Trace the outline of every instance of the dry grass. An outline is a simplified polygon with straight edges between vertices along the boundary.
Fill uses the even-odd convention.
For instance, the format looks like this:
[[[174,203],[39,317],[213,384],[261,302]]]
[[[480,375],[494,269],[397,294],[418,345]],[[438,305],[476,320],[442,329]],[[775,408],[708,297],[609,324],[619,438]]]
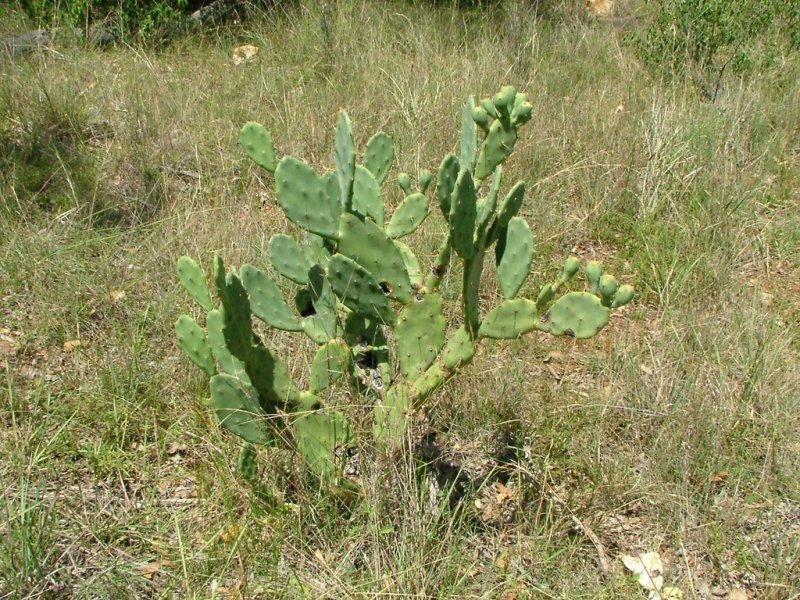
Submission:
[[[618,556],[658,549],[667,564],[666,581],[701,599],[703,586],[747,589],[753,598],[796,598],[800,582],[800,343],[800,211],[800,109],[786,100],[800,96],[800,66],[796,55],[745,80],[728,79],[716,104],[704,103],[688,88],[650,81],[612,27],[601,22],[529,21],[506,29],[507,15],[395,4],[340,4],[329,21],[330,45],[315,8],[303,8],[206,39],[185,39],[160,52],[129,48],[96,51],[67,47],[3,63],[0,91],[0,363],[0,598],[223,598],[632,598],[645,596],[622,569]],[[484,527],[474,500],[454,511],[409,462],[364,465],[365,503],[347,509],[299,480],[286,451],[261,452],[265,495],[248,488],[235,473],[238,442],[218,429],[206,405],[207,383],[179,356],[171,325],[188,304],[173,275],[176,258],[187,253],[206,264],[220,250],[229,264],[262,263],[270,234],[291,229],[274,202],[272,181],[247,162],[236,143],[239,125],[253,119],[270,127],[280,154],[295,154],[320,169],[332,167],[331,135],[339,108],[349,110],[360,146],[379,128],[395,136],[398,170],[434,169],[456,143],[461,101],[469,94],[486,95],[507,82],[531,94],[535,115],[506,170],[508,180],[525,179],[531,191],[523,211],[538,239],[538,257],[525,291],[533,294],[570,252],[603,259],[621,280],[635,282],[640,296],[597,338],[584,343],[529,335],[520,341],[484,344],[473,365],[433,400],[427,417],[462,464],[515,447],[506,480],[516,509],[510,521]],[[433,255],[443,224],[432,218],[411,244],[421,257]],[[290,335],[273,339],[299,377],[309,359]],[[241,42],[260,47],[257,61],[233,68],[230,51]],[[613,571],[603,575],[586,529],[593,531],[610,556]],[[457,279],[443,286],[456,313]]]

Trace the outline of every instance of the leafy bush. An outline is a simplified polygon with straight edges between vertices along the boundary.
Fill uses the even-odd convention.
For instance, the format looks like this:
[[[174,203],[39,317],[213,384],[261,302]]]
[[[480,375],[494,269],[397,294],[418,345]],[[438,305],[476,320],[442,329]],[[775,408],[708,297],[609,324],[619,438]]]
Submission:
[[[106,22],[120,38],[146,37],[155,32],[165,29],[175,22],[188,10],[201,3],[185,0],[62,0],[58,1],[44,0],[21,0],[21,6],[28,16],[39,25],[47,26],[54,23],[79,28],[85,28],[99,22]]]
[[[712,99],[716,96],[722,76],[729,67],[738,72],[745,70],[759,42],[765,44],[770,52],[787,43],[793,49],[800,48],[800,4],[794,0],[658,0],[652,18],[644,29],[632,37],[640,57],[655,75],[680,78],[689,77]]]
[[[241,142],[252,161],[276,175],[277,199],[287,218],[306,232],[298,240],[279,232],[269,241],[270,266],[295,288],[292,301],[266,272],[248,264],[228,272],[217,254],[213,279],[219,304],[213,300],[201,266],[187,256],[178,261],[178,279],[206,314],[204,328],[187,314],[178,319],[175,330],[180,347],[210,378],[211,404],[223,427],[252,444],[288,444],[298,452],[307,468],[328,484],[341,484],[343,462],[357,429],[351,423],[364,421],[363,407],[371,407],[367,447],[402,448],[413,411],[422,409],[436,390],[469,364],[484,338],[513,339],[532,331],[587,339],[606,327],[612,310],[632,300],[633,287],[620,284],[595,261],[585,265],[589,291],[563,292],[582,264],[577,257],[567,258],[560,276],[529,300],[521,295],[534,258],[534,237],[526,221],[518,216],[526,189],[519,181],[502,196],[502,163],[512,154],[520,128],[531,119],[532,105],[510,85],[476,105],[471,97],[465,105],[459,156],[447,155],[439,167],[435,185],[431,171],[420,171],[415,190],[411,176],[401,172],[396,179],[405,197],[389,216],[381,191],[394,161],[393,140],[379,131],[368,142],[358,165],[353,130],[346,113],[341,113],[335,136],[335,170],[318,175],[309,165],[289,155],[277,163],[270,133],[260,125],[250,122],[242,129]],[[305,386],[296,383],[279,357],[257,333],[252,316],[273,328],[305,335],[318,345]],[[430,268],[423,268],[411,248],[400,240],[422,226],[431,213],[429,190],[433,190],[448,231]],[[448,324],[440,285],[451,267],[461,272],[461,324]],[[489,311],[483,310],[480,287],[488,250],[493,250],[500,293],[504,299]],[[244,475],[253,475],[253,454],[246,445],[241,464]],[[338,399],[357,398],[349,407]]]

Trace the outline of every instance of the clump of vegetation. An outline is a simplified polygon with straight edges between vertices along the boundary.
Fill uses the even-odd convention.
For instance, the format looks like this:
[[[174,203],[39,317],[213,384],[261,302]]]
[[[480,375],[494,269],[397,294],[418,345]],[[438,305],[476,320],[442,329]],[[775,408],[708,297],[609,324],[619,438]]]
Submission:
[[[723,75],[729,69],[741,73],[751,65],[753,54],[765,47],[769,55],[785,47],[800,49],[800,4],[791,0],[773,0],[767,3],[756,0],[743,0],[735,2],[724,0],[660,0],[656,6],[654,16],[647,26],[635,34],[633,39],[639,55],[653,73],[680,78],[690,77],[710,99],[716,98]]]
[[[535,300],[518,296],[534,261],[534,236],[520,213],[526,186],[519,181],[502,198],[503,162],[513,153],[519,129],[531,119],[532,106],[525,95],[508,86],[478,104],[470,97],[464,108],[459,157],[449,154],[440,165],[433,190],[449,229],[431,268],[424,271],[413,251],[400,240],[418,229],[430,214],[431,172],[420,171],[416,191],[410,175],[401,172],[396,179],[405,197],[388,218],[380,186],[386,182],[395,156],[391,137],[380,131],[367,142],[362,164],[358,164],[352,126],[346,113],[341,112],[335,138],[336,170],[319,175],[303,161],[287,155],[277,165],[271,135],[260,125],[250,122],[242,129],[241,141],[250,158],[275,175],[278,202],[289,220],[306,231],[302,243],[282,233],[275,234],[268,243],[272,268],[298,287],[293,310],[273,278],[250,264],[227,272],[218,254],[213,274],[220,306],[215,309],[203,271],[189,256],[178,261],[178,275],[185,288],[207,313],[205,330],[191,317],[183,314],[176,324],[178,342],[187,355],[211,377],[211,404],[224,427],[248,442],[266,446],[285,439],[298,451],[307,466],[326,483],[338,483],[344,466],[337,458],[351,443],[352,430],[341,396],[358,397],[357,406],[373,406],[372,436],[378,447],[394,449],[402,447],[412,413],[472,359],[481,338],[514,339],[533,330],[583,339],[593,337],[608,324],[612,309],[628,304],[634,293],[632,286],[620,284],[595,261],[585,265],[590,290],[557,294],[580,270],[581,260],[570,256],[557,280],[542,287]],[[319,346],[312,361],[306,390],[293,381],[285,364],[254,331],[252,315],[275,329],[303,333]],[[453,261],[461,264],[461,326],[447,326],[440,286]],[[502,302],[484,314],[479,293],[487,253],[493,249]],[[245,473],[252,473],[252,453],[246,446],[243,459]]]

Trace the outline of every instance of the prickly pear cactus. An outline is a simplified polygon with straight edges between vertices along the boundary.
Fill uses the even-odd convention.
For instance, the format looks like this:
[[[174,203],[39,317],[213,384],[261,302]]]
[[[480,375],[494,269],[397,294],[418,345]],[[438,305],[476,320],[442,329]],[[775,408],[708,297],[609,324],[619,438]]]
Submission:
[[[344,410],[333,401],[342,385],[374,410],[373,434],[378,445],[390,449],[402,446],[411,413],[420,408],[437,389],[471,361],[482,338],[511,339],[532,331],[583,339],[596,335],[607,325],[612,310],[632,301],[633,287],[620,284],[595,261],[584,265],[589,291],[558,292],[580,272],[581,262],[568,257],[558,278],[542,288],[534,298],[519,297],[535,257],[535,239],[527,222],[519,216],[526,188],[520,181],[502,193],[502,164],[512,153],[521,128],[531,119],[532,107],[525,96],[509,85],[490,98],[465,102],[459,156],[445,156],[435,177],[427,169],[418,173],[416,187],[411,174],[399,173],[395,179],[404,199],[392,210],[385,204],[383,186],[387,184],[395,155],[391,138],[381,131],[370,138],[359,162],[352,125],[345,112],[340,115],[334,138],[335,168],[322,174],[301,160],[287,155],[277,162],[269,132],[259,124],[246,123],[239,138],[248,157],[275,176],[277,200],[288,219],[306,232],[299,240],[279,232],[268,244],[270,265],[283,281],[274,281],[266,271],[249,264],[227,272],[220,256],[215,257],[213,277],[216,303],[201,267],[188,256],[178,260],[178,279],[207,315],[205,328],[185,314],[175,324],[179,347],[210,377],[211,405],[221,425],[250,444],[290,444],[325,484],[336,484],[343,474],[339,459],[352,441],[352,430]],[[306,389],[291,377],[289,369],[254,329],[253,316],[268,327],[307,336],[318,348],[310,363]],[[410,248],[399,239],[416,232],[430,215],[431,206],[438,206],[449,229],[431,266],[426,270]],[[439,287],[453,260],[462,261],[461,323],[447,323]],[[501,302],[488,310],[480,305],[479,291],[486,254],[493,248]],[[243,472],[254,478],[253,451],[247,446]]]

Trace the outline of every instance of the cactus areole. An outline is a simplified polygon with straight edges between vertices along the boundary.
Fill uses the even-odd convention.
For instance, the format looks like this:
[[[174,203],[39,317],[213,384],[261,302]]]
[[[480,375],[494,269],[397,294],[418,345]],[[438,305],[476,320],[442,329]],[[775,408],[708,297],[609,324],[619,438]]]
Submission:
[[[481,338],[513,339],[531,331],[589,339],[607,325],[612,310],[632,300],[633,287],[620,284],[593,261],[584,267],[590,290],[559,294],[559,290],[580,271],[580,260],[569,257],[559,277],[531,298],[520,297],[535,254],[534,236],[526,221],[518,216],[526,191],[522,181],[503,191],[502,164],[513,151],[521,127],[531,119],[532,107],[526,96],[509,86],[478,103],[470,96],[464,107],[459,156],[446,155],[435,175],[425,169],[415,178],[404,172],[393,178],[405,197],[390,214],[381,196],[395,157],[391,137],[380,131],[369,140],[359,164],[351,120],[342,112],[334,135],[334,170],[320,174],[300,159],[286,155],[277,162],[269,131],[252,122],[243,127],[240,140],[248,157],[275,176],[278,202],[289,220],[306,232],[297,239],[278,232],[268,245],[271,268],[285,279],[280,286],[266,271],[250,265],[227,271],[219,254],[214,260],[212,294],[202,268],[188,256],[178,260],[178,279],[206,314],[205,327],[185,314],[175,324],[178,343],[187,356],[210,377],[211,405],[221,425],[250,444],[290,443],[307,465],[327,486],[341,481],[343,448],[351,444],[353,432],[343,408],[332,401],[334,387],[344,385],[374,408],[373,434],[377,445],[390,449],[402,446],[412,412],[420,408],[440,386],[471,361]],[[254,317],[269,327],[308,336],[317,346],[304,389],[290,376],[288,367],[254,328]],[[428,218],[433,206],[438,206],[449,228],[431,265],[423,264],[401,239],[415,232]],[[447,323],[439,287],[454,260],[462,262],[461,323]],[[488,251],[493,248],[501,302],[492,308],[480,306],[479,288]],[[252,456],[247,454],[248,476],[252,476]]]

